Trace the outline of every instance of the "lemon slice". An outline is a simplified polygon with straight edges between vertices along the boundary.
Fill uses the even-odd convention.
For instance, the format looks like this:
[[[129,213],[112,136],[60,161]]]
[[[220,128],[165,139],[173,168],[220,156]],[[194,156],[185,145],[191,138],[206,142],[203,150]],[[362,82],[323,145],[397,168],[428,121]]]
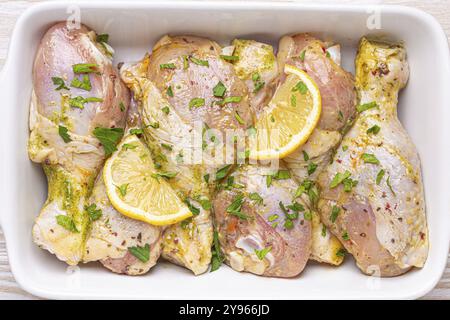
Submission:
[[[184,202],[182,202],[163,176],[156,171],[149,151],[145,145],[134,135],[125,138],[119,145],[116,152],[106,161],[103,173],[103,177],[108,197],[115,209],[125,216],[154,225],[158,225],[162,226],[176,223],[193,215]]]
[[[250,139],[250,158],[254,159],[265,160],[280,158],[284,158],[305,143],[315,128],[319,120],[321,112],[321,97],[320,92],[315,82],[303,71],[291,65],[285,65],[284,71],[286,75],[286,80],[277,90],[266,108],[264,108],[255,123],[256,133],[253,139]]]

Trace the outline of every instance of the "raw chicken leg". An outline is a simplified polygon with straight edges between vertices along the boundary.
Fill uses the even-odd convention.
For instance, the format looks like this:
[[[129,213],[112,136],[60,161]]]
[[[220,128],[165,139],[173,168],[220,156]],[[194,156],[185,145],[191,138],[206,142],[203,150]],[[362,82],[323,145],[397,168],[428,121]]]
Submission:
[[[282,160],[284,160],[296,179],[301,183],[310,181],[314,182],[317,176],[329,163],[335,150],[342,138],[342,132],[351,121],[355,112],[356,98],[353,76],[340,67],[340,49],[337,45],[331,47],[327,44],[307,34],[298,34],[291,36],[285,36],[280,40],[278,56],[279,67],[282,71],[285,64],[291,64],[307,72],[317,84],[320,90],[322,98],[322,112],[319,124],[310,137],[307,143]],[[342,247],[338,240],[330,233],[320,221],[319,215],[315,214],[312,221],[313,225],[313,239],[312,258],[320,262],[325,262],[336,265],[340,264],[343,259],[341,252]],[[305,192],[304,200],[314,208],[314,204],[310,202]]]
[[[85,254],[83,258],[83,262],[95,261],[99,261],[107,268],[114,272],[132,275],[138,275],[146,273],[155,265],[162,251],[162,235],[164,228],[129,218],[115,210],[108,198],[103,180],[102,172],[100,172],[95,183],[90,201],[91,211],[98,215],[93,221],[86,244]],[[141,123],[136,104],[132,103],[129,108],[127,118],[127,124],[126,133],[131,129],[137,129],[141,127]],[[135,250],[144,252],[148,251],[148,257],[145,255],[132,255]]]
[[[69,30],[64,23],[58,23],[47,31],[42,40],[36,55],[33,73],[33,81],[34,85],[30,109],[30,137],[28,147],[30,159],[35,162],[42,163],[48,182],[48,198],[37,219],[33,228],[33,238],[37,245],[53,253],[60,259],[72,265],[77,264],[83,257],[85,242],[90,223],[89,216],[85,209],[85,201],[89,196],[96,177],[105,158],[105,153],[101,143],[94,136],[94,129],[101,128],[105,132],[109,132],[110,128],[118,128],[111,132],[118,136],[125,123],[125,117],[129,101],[129,94],[127,89],[121,82],[112,64],[111,53],[103,43],[96,42],[96,33],[83,26],[78,29]]]
[[[360,43],[359,50],[356,60],[356,84],[361,104],[358,107],[359,115],[354,125],[345,137],[332,162],[318,179],[322,190],[319,208],[322,219],[334,234],[340,238],[346,248],[355,258],[358,266],[364,273],[385,276],[395,276],[403,273],[413,266],[422,267],[426,261],[428,250],[428,236],[419,156],[413,144],[397,117],[397,99],[399,90],[405,86],[408,78],[408,67],[405,50],[402,46],[385,44],[363,38]]]
[[[151,55],[139,63],[122,67],[121,72],[122,78],[132,90],[140,105],[139,108],[144,128],[144,135],[153,155],[155,163],[159,165],[161,170],[167,172],[177,172],[176,176],[168,181],[171,185],[187,203],[195,217],[165,229],[163,244],[163,257],[177,264],[184,266],[197,274],[205,272],[211,260],[211,247],[213,235],[212,222],[210,212],[212,199],[208,182],[213,182],[219,166],[223,166],[223,162],[215,163],[202,149],[202,143],[197,147],[191,138],[196,128],[206,128],[215,129],[223,132],[227,129],[244,129],[251,125],[252,117],[248,104],[245,84],[236,77],[232,67],[220,58],[220,47],[214,42],[207,39],[186,36],[172,37],[165,36],[155,46]],[[220,82],[226,90],[221,97],[215,96],[213,88]],[[240,97],[236,101],[220,105],[220,101],[226,97]],[[194,154],[199,151],[203,157],[200,162],[195,163]]]

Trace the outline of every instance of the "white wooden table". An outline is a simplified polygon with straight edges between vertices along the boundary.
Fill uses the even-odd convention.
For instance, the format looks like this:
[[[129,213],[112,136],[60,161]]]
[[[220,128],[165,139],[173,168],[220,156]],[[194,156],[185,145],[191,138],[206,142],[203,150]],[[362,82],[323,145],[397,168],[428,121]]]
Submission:
[[[15,1],[5,0],[0,0],[0,71],[6,58],[9,41],[13,28],[17,19],[22,12],[29,7],[41,1],[42,0]],[[381,0],[363,1],[353,0],[325,1],[317,0],[313,2],[325,3],[329,2],[348,3],[370,3],[375,4],[379,3],[398,4],[420,8],[436,17],[443,27],[449,40],[450,38],[450,0],[424,0],[420,1],[396,0]],[[35,299],[37,298],[27,293],[19,287],[10,271],[6,249],[4,236],[0,228],[0,299]],[[449,255],[447,267],[440,281],[433,291],[432,290],[424,299],[450,299],[450,255]],[[307,1],[300,0],[302,3]]]

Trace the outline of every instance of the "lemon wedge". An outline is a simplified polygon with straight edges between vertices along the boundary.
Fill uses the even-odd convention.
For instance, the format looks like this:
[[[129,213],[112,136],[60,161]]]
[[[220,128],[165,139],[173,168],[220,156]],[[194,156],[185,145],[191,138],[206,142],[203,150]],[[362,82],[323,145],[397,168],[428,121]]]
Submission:
[[[284,83],[280,85],[269,103],[262,111],[255,123],[256,134],[250,141],[250,158],[261,160],[268,160],[285,157],[304,144],[312,133],[318,123],[322,109],[320,92],[317,85],[307,73],[291,65],[285,65],[284,71],[286,75]]]
[[[115,209],[125,216],[151,224],[161,226],[173,224],[192,216],[192,214],[185,203],[180,199],[165,179],[173,177],[174,173],[158,173],[155,169],[150,152],[144,144],[134,134],[123,139],[117,148],[118,150],[106,161],[103,173],[103,177],[108,197]]]

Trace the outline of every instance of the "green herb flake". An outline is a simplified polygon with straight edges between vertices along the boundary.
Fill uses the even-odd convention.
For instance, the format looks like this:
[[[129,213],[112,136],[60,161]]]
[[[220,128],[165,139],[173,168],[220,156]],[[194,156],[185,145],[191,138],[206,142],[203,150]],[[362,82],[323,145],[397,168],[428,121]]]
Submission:
[[[92,204],[84,207],[85,210],[88,214],[91,221],[95,221],[99,219],[102,215],[102,210],[97,208],[96,204],[94,203]]]
[[[308,89],[306,85],[303,81],[299,81],[292,89],[292,92],[298,91],[299,92],[302,94],[306,94],[308,91]]]
[[[211,266],[210,272],[213,272],[219,269],[225,259],[222,254],[220,246],[219,236],[218,232],[214,229],[213,236],[213,244],[211,252],[212,253]]]
[[[252,79],[254,86],[253,94],[258,92],[264,87],[265,83],[265,82],[261,80],[261,78],[260,74],[256,72],[252,75]]]
[[[160,64],[160,68],[161,70],[164,69],[176,69],[176,65],[173,63],[168,63],[164,64]]]
[[[377,125],[375,125],[371,127],[366,131],[367,133],[368,134],[373,134],[375,135],[379,133],[381,128]]]
[[[126,143],[122,145],[122,149],[126,151],[127,150],[132,150],[137,148],[137,146],[132,144]]]
[[[365,163],[376,164],[380,164],[379,160],[378,160],[374,154],[372,154],[364,153],[361,158],[362,158]]]
[[[173,147],[171,145],[163,143],[161,143],[161,145],[163,148],[168,150],[171,151],[173,150]]]
[[[347,231],[344,231],[342,235],[342,239],[345,241],[351,240],[350,239],[350,238]]]
[[[284,227],[289,230],[290,228],[291,230],[294,226],[294,224],[292,220],[286,219],[284,223]]]
[[[348,150],[348,146],[347,145],[343,145],[345,146],[342,146],[342,149],[344,152]]]
[[[172,86],[169,86],[166,91],[166,94],[170,97],[174,97]]]
[[[266,186],[269,188],[271,186],[272,182],[272,175],[267,175],[266,178]]]
[[[345,173],[337,173],[332,180],[329,187],[332,189],[336,187],[343,182],[343,181],[351,176],[351,173],[347,170],[346,169]]]
[[[144,247],[138,246],[130,247],[129,246],[128,251],[139,260],[144,263],[148,262],[150,258],[150,248],[149,244],[145,244],[145,246]]]
[[[205,105],[205,100],[204,98],[200,98],[196,97],[198,98],[192,98],[189,103],[189,109],[201,107]]]
[[[96,41],[100,43],[108,43],[109,39],[109,35],[107,34],[98,34],[96,37]]]
[[[227,165],[219,169],[216,173],[216,175],[215,180],[217,181],[223,179],[227,174],[231,166],[232,165]]]
[[[190,57],[190,61],[197,65],[209,67],[209,62],[207,60],[203,60],[196,58],[192,56]]]
[[[68,143],[72,141],[69,134],[68,133],[68,129],[66,127],[59,125],[58,129],[58,133],[65,143]]]
[[[156,179],[160,177],[162,178],[169,179],[173,178],[179,173],[175,172],[158,172],[160,173],[156,173],[152,174],[152,177],[156,178]]]
[[[272,247],[270,246],[265,248],[264,248],[260,250],[254,249],[254,251],[259,260],[264,260],[265,256],[271,251]]]
[[[303,62],[305,58],[306,50],[303,50],[300,54],[299,59]]]
[[[273,214],[269,216],[268,219],[269,222],[272,222],[278,219],[279,217],[279,215],[275,214]]]
[[[263,203],[263,199],[258,193],[254,192],[255,193],[250,193],[249,196],[250,200],[252,200],[256,203],[254,204],[262,205]]]
[[[90,91],[92,88],[89,76],[90,75],[84,74],[81,81],[80,79],[76,77],[72,79],[72,81],[70,85],[72,87],[81,89],[86,91]]]
[[[116,186],[116,188],[117,188],[119,192],[122,197],[125,197],[127,193],[127,191],[129,184],[123,184],[120,186]]]
[[[205,174],[203,177],[205,182],[208,183],[209,183],[210,175],[211,174]]]
[[[310,159],[308,153],[307,152],[303,150],[302,152],[303,154],[304,161],[308,161]]]
[[[220,55],[220,59],[221,58],[226,61],[229,62],[235,62],[239,60],[239,57],[234,55]]]
[[[291,95],[290,99],[291,105],[291,106],[295,108],[297,105],[297,100],[295,95]]]
[[[396,195],[395,191],[394,191],[390,181],[390,177],[389,175],[386,181],[386,183],[388,186],[393,195],[396,196]]]
[[[317,164],[313,163],[309,163],[307,167],[307,169],[308,175],[309,175],[313,174],[316,170],[318,166]]]
[[[325,225],[322,224],[321,236],[324,237],[326,237],[327,233],[327,229],[326,229]]]
[[[311,221],[312,219],[312,212],[310,211],[306,211],[304,214],[304,219],[308,221]]]
[[[182,56],[183,64],[183,69],[186,70],[189,68],[189,61],[188,56],[184,55]]]
[[[99,140],[103,147],[105,152],[105,155],[108,156],[112,154],[113,152],[117,150],[116,146],[123,136],[125,131],[121,128],[104,128],[98,127],[94,129],[93,133],[95,137]]]
[[[87,63],[83,63],[79,64],[74,64],[72,67],[73,71],[75,74],[92,73],[99,73],[99,67],[97,64]]]
[[[243,124],[245,124],[245,122],[236,110],[235,115],[235,117],[238,122],[242,125]]]
[[[80,96],[77,96],[69,99],[69,104],[70,106],[75,108],[84,109],[86,103],[93,102],[103,102],[103,99],[95,97],[89,97],[85,98]]]
[[[192,204],[188,198],[187,197],[184,201],[184,202],[188,207],[188,208],[194,216],[196,216],[200,214],[200,209],[196,207]]]
[[[167,106],[164,107],[160,110],[167,115],[170,113],[170,108]]]
[[[290,171],[288,170],[278,170],[273,176],[274,179],[279,180],[283,180],[290,179],[291,177]]]
[[[345,256],[347,252],[345,249],[341,248],[336,252],[336,256],[339,257],[345,257]]]
[[[70,216],[62,215],[56,215],[56,220],[58,225],[62,226],[63,228],[71,232],[77,233],[79,232],[73,220]]]
[[[332,208],[331,214],[330,216],[330,220],[333,224],[335,222],[341,210],[339,207],[334,205]]]
[[[227,89],[221,81],[219,81],[213,89],[213,95],[216,97],[220,97],[221,99],[224,95]]]
[[[123,102],[120,102],[119,104],[119,108],[121,112],[123,112],[127,109],[126,108]]]
[[[376,177],[376,184],[379,185],[380,185],[381,182],[385,174],[385,170],[381,169],[378,173]]]
[[[141,128],[133,128],[135,129],[130,129],[129,132],[130,134],[135,135],[142,135],[144,132],[145,131]]]
[[[241,96],[229,96],[231,97],[226,97],[223,99],[215,102],[220,106],[223,106],[229,103],[237,103],[241,102],[242,98]]]
[[[378,108],[378,104],[374,101],[372,101],[372,102],[359,105],[356,107],[357,111],[357,112],[361,113],[370,109],[374,108]]]
[[[54,89],[58,91],[63,89],[68,90],[70,90],[65,84],[64,80],[62,78],[58,77],[51,77],[53,84],[57,86],[57,87]]]

